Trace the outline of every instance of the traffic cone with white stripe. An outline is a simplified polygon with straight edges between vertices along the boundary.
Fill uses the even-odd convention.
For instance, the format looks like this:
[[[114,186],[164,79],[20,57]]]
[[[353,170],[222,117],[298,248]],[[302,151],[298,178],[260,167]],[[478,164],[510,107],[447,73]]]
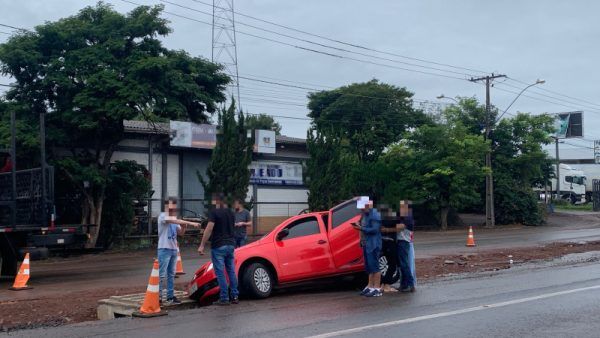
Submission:
[[[469,247],[474,247],[476,246],[475,242],[474,237],[472,226],[470,226],[469,229],[467,241],[466,246]]]
[[[177,253],[176,272],[176,277],[179,275],[184,275],[185,273],[183,269],[182,260],[180,253],[179,246],[177,249]]]
[[[138,312],[134,312],[132,315],[136,317],[141,317],[145,318],[166,315],[167,313],[161,310],[159,300],[159,285],[160,281],[159,274],[159,264],[157,259],[155,258],[152,271],[149,280],[146,293],[144,299],[143,303]]]
[[[21,265],[13,285],[9,290],[18,291],[23,290],[30,289],[33,287],[28,286],[27,283],[29,279],[30,275],[30,262],[29,253],[26,253],[25,257]]]

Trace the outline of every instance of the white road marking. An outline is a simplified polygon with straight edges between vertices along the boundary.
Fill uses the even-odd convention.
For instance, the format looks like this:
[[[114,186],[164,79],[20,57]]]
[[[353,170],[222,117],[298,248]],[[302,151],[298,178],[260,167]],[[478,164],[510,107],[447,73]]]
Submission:
[[[586,287],[562,291],[550,293],[502,302],[478,306],[445,312],[432,314],[398,320],[369,325],[348,329],[342,330],[311,336],[306,338],[325,338],[357,333],[366,331],[372,329],[381,328],[416,322],[420,321],[463,314],[492,308],[496,308],[544,299],[564,295],[585,291],[600,289],[600,285],[596,285],[594,286]]]

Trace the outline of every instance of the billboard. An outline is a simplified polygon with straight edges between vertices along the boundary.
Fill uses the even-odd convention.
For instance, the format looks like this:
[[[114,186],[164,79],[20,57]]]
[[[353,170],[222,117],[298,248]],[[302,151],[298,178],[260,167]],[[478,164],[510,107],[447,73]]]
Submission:
[[[572,112],[560,113],[556,115],[555,125],[557,138],[572,138],[583,137],[583,111]]]
[[[276,150],[276,135],[275,131],[269,130],[255,130],[255,139],[254,152],[259,153],[275,154]]]
[[[182,147],[206,149],[213,149],[216,145],[217,128],[215,125],[205,124],[196,124],[191,122],[181,121],[170,121],[170,145],[176,147]]]
[[[302,164],[298,163],[281,162],[271,161],[254,161],[249,165],[250,175],[250,183],[264,185],[303,185]]]

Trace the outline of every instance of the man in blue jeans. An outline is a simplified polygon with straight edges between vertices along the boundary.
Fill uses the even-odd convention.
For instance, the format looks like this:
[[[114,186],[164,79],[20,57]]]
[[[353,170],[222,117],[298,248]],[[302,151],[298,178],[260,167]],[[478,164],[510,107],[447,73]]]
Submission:
[[[213,304],[217,305],[229,305],[230,301],[229,288],[231,291],[231,303],[238,304],[239,300],[238,281],[235,273],[234,258],[234,248],[235,244],[234,231],[235,216],[232,210],[228,208],[223,194],[214,194],[212,202],[214,207],[209,213],[207,227],[202,238],[202,241],[197,251],[203,256],[205,245],[207,240],[211,240],[211,259],[220,290],[220,297],[218,301]],[[226,272],[229,280],[229,287],[224,273]]]
[[[379,264],[379,258],[382,247],[381,224],[381,217],[379,213],[373,206],[373,201],[366,196],[362,196],[357,201],[357,208],[361,210],[361,216],[360,223],[353,223],[352,225],[356,230],[360,231],[360,244],[363,249],[364,260],[365,264],[365,270],[369,276],[369,280],[368,284],[361,293],[362,296],[371,297],[380,297],[383,293],[381,289],[381,274]]]
[[[174,282],[177,257],[177,250],[178,246],[177,235],[183,235],[188,225],[196,227],[200,227],[200,224],[177,219],[176,216],[177,208],[176,210],[177,202],[175,198],[168,198],[164,203],[164,210],[158,217],[158,249],[159,271],[160,282],[159,287],[159,295],[161,302],[164,297],[165,287],[166,285],[166,299],[167,303],[172,303],[179,304],[180,302],[174,295]]]
[[[414,274],[411,268],[410,253],[414,227],[414,221],[413,219],[409,201],[400,201],[400,214],[403,222],[397,225],[397,229],[398,261],[401,272],[401,281],[400,286],[402,292],[415,292],[415,283]]]

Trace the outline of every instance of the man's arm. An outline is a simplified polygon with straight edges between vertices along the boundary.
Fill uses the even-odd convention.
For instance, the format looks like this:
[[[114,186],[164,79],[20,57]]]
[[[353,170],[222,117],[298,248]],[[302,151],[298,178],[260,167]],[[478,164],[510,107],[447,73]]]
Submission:
[[[198,227],[200,226],[200,223],[192,222],[187,221],[178,219],[168,219],[167,222],[176,224],[189,226]]]
[[[201,243],[198,249],[198,251],[200,255],[204,255],[204,251],[205,245],[208,239],[211,235],[214,227],[214,222],[211,222],[209,221],[202,237]]]
[[[375,234],[379,232],[380,232],[381,221],[379,217],[373,216],[370,220],[365,227],[361,227],[361,231],[366,234]]]

